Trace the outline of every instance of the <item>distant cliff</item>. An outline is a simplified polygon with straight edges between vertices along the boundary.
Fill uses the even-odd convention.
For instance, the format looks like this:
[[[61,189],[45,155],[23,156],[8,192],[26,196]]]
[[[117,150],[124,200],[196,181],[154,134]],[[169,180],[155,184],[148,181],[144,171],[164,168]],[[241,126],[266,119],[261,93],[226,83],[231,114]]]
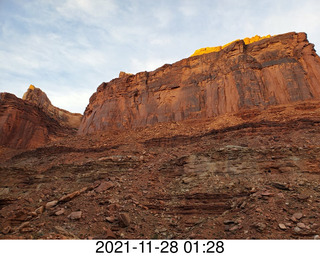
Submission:
[[[31,85],[28,90],[24,95],[23,100],[10,93],[0,93],[0,145],[11,148],[34,148],[42,146],[49,142],[71,134],[75,134],[80,123],[82,115],[80,114],[73,114],[53,106],[45,93]]]
[[[113,80],[108,83],[102,83],[91,97],[80,126],[79,133],[84,134],[115,128],[122,129],[143,126],[160,122],[177,121],[192,119],[214,117],[229,112],[234,112],[246,108],[281,104],[303,100],[320,98],[320,59],[314,49],[314,45],[309,43],[305,33],[297,33],[294,32],[262,39],[248,45],[242,40],[235,41],[219,51],[187,58],[170,65],[165,65],[152,72],[141,72],[135,75],[124,76]]]
[[[43,109],[43,111],[49,115],[52,118],[56,120],[60,123],[60,125],[76,129],[78,129],[79,126],[81,121],[82,115],[77,113],[71,113],[65,110],[59,108],[52,105],[51,102],[47,96],[41,89],[37,88],[32,85],[30,85],[30,86],[26,93],[24,94],[22,99],[35,105]]]

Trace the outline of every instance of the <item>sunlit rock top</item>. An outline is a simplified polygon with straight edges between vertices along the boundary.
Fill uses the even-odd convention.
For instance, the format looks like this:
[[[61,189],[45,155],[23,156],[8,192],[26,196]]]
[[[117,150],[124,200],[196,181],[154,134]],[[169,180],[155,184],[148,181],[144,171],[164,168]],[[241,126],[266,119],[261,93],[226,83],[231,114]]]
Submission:
[[[194,56],[205,54],[213,52],[217,52],[221,50],[234,42],[239,40],[241,39],[236,39],[238,40],[235,40],[222,46],[210,47],[201,48],[195,51],[191,56],[191,57]],[[270,35],[269,35],[261,37],[257,35],[256,36],[249,38],[247,37],[243,39],[244,43],[247,44],[253,43],[266,38],[270,38],[272,36]]]

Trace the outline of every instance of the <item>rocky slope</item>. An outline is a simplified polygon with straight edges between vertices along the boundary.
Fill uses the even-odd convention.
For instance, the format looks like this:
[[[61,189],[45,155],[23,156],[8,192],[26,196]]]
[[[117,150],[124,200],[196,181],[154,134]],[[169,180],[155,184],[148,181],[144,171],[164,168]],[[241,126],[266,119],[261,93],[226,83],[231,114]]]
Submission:
[[[0,145],[12,148],[32,148],[40,146],[49,141],[51,136],[53,136],[63,132],[63,128],[55,120],[51,119],[40,109],[18,98],[12,94],[6,93],[0,93]]]
[[[79,129],[79,134],[85,134],[115,128],[119,129],[138,127],[155,124],[159,122],[174,122],[193,119],[208,118],[253,107],[263,108],[269,105],[283,104],[303,100],[320,98],[320,59],[313,47],[308,41],[305,33],[288,33],[264,39],[247,45],[243,40],[236,41],[217,52],[192,57],[182,60],[171,65],[165,65],[153,72],[142,72],[135,75],[122,76],[107,83],[102,83],[90,99]]]
[[[123,238],[166,239],[258,238],[263,239],[308,239],[319,238],[320,232],[320,184],[319,180],[320,154],[320,101],[305,101],[292,104],[269,107],[264,110],[254,109],[224,115],[214,119],[157,124],[153,126],[125,131],[112,131],[83,136],[76,136],[52,143],[38,149],[9,154],[0,160],[0,174],[7,179],[0,180],[0,238],[46,238],[119,239]]]
[[[76,133],[77,129],[79,126],[82,116],[81,114],[73,114],[55,107],[51,103],[46,94],[39,89],[31,86],[24,95],[23,99],[17,98],[15,95],[7,93],[0,93],[0,146],[11,148],[35,148],[62,137]]]

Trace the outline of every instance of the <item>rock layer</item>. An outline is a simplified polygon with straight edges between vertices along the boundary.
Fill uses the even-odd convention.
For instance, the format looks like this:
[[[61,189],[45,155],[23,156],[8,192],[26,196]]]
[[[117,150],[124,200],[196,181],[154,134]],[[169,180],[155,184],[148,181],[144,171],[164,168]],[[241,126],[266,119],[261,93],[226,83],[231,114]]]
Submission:
[[[235,239],[313,239],[320,235],[320,183],[319,179],[320,153],[320,101],[313,100],[268,107],[264,110],[250,109],[212,119],[159,124],[134,130],[96,133],[88,136],[71,136],[67,139],[33,150],[17,151],[0,158],[0,174],[4,179],[0,179],[0,239],[60,239],[64,238],[97,239],[166,239],[170,238],[187,240],[216,238]],[[222,127],[216,127],[219,119],[221,123]],[[48,203],[53,208],[45,208]]]
[[[314,45],[309,43],[305,33],[297,33],[293,32],[264,39],[248,45],[242,40],[234,42],[220,51],[184,59],[171,65],[167,64],[151,72],[142,72],[135,75],[124,76],[113,80],[108,83],[102,83],[92,96],[84,114],[79,130],[79,134],[85,134],[112,129],[124,129],[149,125],[161,122],[174,122],[184,120],[213,117],[230,112],[235,112],[241,109],[254,107],[263,108],[269,105],[283,104],[303,100],[320,98],[320,59],[314,49]]]
[[[51,118],[40,108],[19,98],[12,94],[6,93],[0,93],[0,145],[12,148],[34,148],[43,145],[51,140],[71,133],[70,129],[62,126],[55,120]]]
[[[59,108],[52,105],[51,102],[47,96],[41,89],[37,88],[32,85],[30,85],[30,86],[26,93],[24,94],[22,99],[31,103],[43,109],[44,112],[50,117],[58,121],[60,125],[71,128],[78,129],[79,126],[81,121],[82,115],[77,113],[71,113],[65,110]]]
[[[217,52],[223,49],[228,46],[234,42],[239,40],[240,39],[236,40],[235,40],[222,46],[210,47],[201,48],[196,50],[191,56],[191,57],[194,56],[205,54],[213,52]],[[247,37],[243,39],[244,43],[246,44],[250,44],[261,40],[266,38],[270,38],[271,36],[269,35],[261,37],[257,35],[256,36],[249,38]]]

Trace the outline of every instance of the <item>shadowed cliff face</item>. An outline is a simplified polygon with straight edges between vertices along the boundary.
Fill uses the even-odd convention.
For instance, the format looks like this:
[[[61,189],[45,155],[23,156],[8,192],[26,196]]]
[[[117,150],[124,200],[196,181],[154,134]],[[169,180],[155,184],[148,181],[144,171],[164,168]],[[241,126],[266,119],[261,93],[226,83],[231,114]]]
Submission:
[[[71,113],[65,110],[59,108],[52,105],[51,102],[47,96],[42,90],[31,85],[25,94],[24,93],[23,100],[24,100],[33,104],[43,109],[44,112],[49,116],[54,119],[58,121],[60,125],[76,129],[78,129],[79,126],[81,121],[82,115],[77,113]]]
[[[102,84],[98,87],[97,92],[93,94],[87,107],[79,129],[79,134],[85,134],[115,128],[120,129],[144,126],[155,123],[214,117],[223,114],[237,111],[255,106],[261,108],[270,105],[284,104],[302,100],[320,98],[320,59],[315,52],[313,45],[309,43],[305,33],[287,33],[258,41],[247,46],[243,40],[236,41],[220,51],[184,59],[171,65],[165,65],[153,72],[142,72],[135,75],[124,76]]]
[[[0,93],[0,145],[12,148],[33,148],[41,146],[53,139],[70,134],[70,130],[66,128],[61,127],[59,123],[55,120],[50,118],[43,110],[19,98],[12,94],[6,93]]]
[[[68,135],[74,134],[79,126],[82,116],[81,114],[74,114],[56,107],[52,105],[46,94],[39,89],[31,85],[26,93],[24,94],[23,99],[17,98],[14,94],[4,93],[0,93],[0,146],[3,146],[11,148],[25,148],[27,149],[42,146],[49,142]]]

